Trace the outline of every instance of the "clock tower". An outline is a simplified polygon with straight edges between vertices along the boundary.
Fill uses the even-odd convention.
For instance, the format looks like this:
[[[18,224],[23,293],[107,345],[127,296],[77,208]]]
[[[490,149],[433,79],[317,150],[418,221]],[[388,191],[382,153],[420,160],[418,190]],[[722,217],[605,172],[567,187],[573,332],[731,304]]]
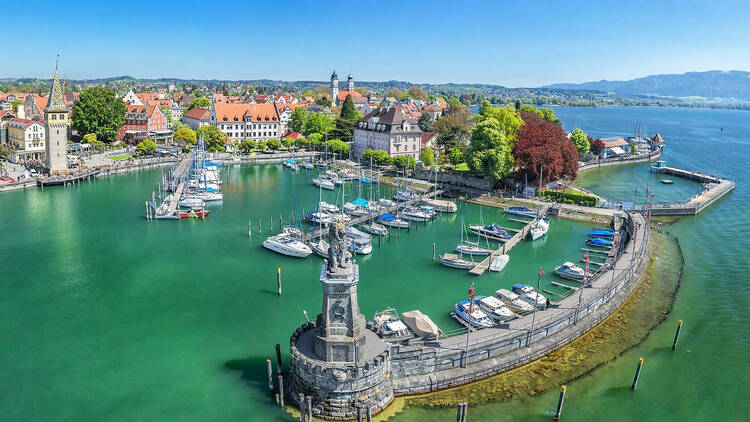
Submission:
[[[56,65],[55,73],[47,104],[44,109],[45,143],[45,168],[50,175],[62,172],[67,171],[67,145],[69,120],[68,115],[69,111],[64,101],[64,86],[61,82],[58,76],[58,70]]]

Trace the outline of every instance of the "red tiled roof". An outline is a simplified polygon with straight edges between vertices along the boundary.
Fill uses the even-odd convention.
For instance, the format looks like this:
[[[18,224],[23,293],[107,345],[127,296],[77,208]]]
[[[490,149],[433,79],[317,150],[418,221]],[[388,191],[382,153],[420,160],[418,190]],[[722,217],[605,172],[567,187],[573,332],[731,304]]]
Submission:
[[[621,138],[619,138],[615,140],[602,140],[604,141],[604,145],[606,148],[610,148],[623,146],[627,146],[628,142]]]
[[[359,92],[355,91],[339,91],[337,96],[340,101],[344,101],[345,100],[347,95],[351,95],[353,98],[362,96]]]
[[[421,145],[424,146],[432,139],[436,136],[436,132],[423,132],[421,135]]]
[[[210,109],[200,108],[196,107],[183,114],[185,117],[192,118],[198,120],[208,120],[210,116]]]
[[[297,132],[291,132],[285,136],[285,138],[294,139],[300,139],[305,137],[301,134]]]
[[[41,122],[27,119],[13,118],[9,120],[9,126],[24,129],[24,130],[34,123],[39,123]]]
[[[218,103],[214,105],[216,113],[217,123],[228,122],[237,122],[244,121],[245,116],[250,116],[251,120],[255,122],[276,122],[279,120],[276,108],[274,104],[260,104],[238,103]]]
[[[48,97],[34,96],[34,101],[36,106],[40,112],[43,112],[45,107],[46,107],[48,101]]]
[[[651,139],[652,142],[659,143],[663,143],[665,142],[662,136],[657,132],[655,136]]]
[[[128,105],[126,114],[144,114],[148,117],[150,117],[154,114],[155,105]]]

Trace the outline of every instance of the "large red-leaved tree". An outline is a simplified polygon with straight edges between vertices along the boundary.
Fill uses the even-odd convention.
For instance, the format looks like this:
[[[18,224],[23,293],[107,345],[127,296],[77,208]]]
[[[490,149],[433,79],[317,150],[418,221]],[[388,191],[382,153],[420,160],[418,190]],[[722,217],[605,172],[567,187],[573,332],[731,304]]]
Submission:
[[[522,177],[525,172],[531,180],[535,180],[539,178],[541,168],[543,168],[543,181],[549,181],[562,178],[575,179],[577,175],[578,161],[578,153],[576,147],[568,138],[563,129],[559,126],[544,120],[532,113],[520,112],[525,124],[519,130],[513,149],[513,155],[519,168],[518,176]]]

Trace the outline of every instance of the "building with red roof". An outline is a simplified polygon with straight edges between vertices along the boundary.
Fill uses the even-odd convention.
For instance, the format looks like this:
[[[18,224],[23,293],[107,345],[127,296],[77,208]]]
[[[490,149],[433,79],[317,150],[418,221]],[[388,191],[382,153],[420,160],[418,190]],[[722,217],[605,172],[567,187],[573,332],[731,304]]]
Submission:
[[[124,125],[118,131],[118,139],[122,140],[139,142],[144,139],[148,138],[157,141],[170,142],[172,133],[167,126],[167,119],[157,105],[129,105],[126,112]]]
[[[244,139],[261,140],[280,137],[282,135],[278,113],[275,104],[227,103],[215,103],[210,110],[210,124],[215,126],[225,133],[230,140],[240,140]]]

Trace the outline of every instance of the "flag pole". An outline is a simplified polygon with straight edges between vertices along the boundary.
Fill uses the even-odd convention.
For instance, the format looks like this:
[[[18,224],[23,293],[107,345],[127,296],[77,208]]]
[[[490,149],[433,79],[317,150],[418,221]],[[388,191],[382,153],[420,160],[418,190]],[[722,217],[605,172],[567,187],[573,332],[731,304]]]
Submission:
[[[542,267],[540,267],[540,271],[538,277],[536,293],[534,308],[531,327],[527,336],[527,342],[526,347],[530,347],[531,337],[534,328],[536,312],[538,307],[538,303],[540,286],[541,275],[544,274]]]

